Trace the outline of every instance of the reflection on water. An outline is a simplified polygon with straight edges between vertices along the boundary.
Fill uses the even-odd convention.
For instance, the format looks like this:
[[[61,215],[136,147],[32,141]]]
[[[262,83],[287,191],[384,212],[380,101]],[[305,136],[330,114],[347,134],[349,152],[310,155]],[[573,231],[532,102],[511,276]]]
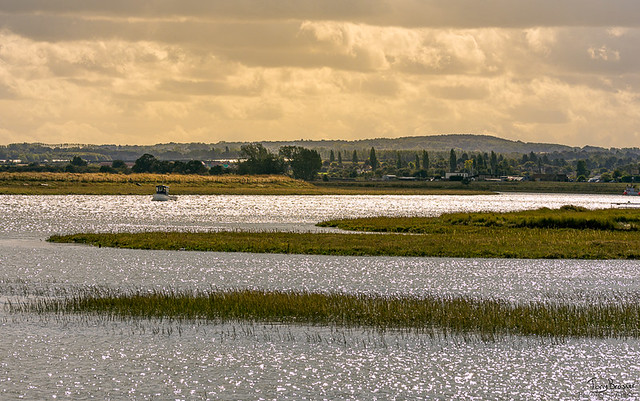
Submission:
[[[626,260],[610,261],[429,258],[395,257],[355,257],[333,256],[133,250],[50,244],[42,240],[22,240],[0,241],[0,264],[4,267],[0,280],[0,291],[6,295],[67,293],[75,289],[96,286],[122,290],[141,289],[254,289],[358,293],[389,295],[418,295],[441,294],[504,299],[515,301],[616,302],[624,298],[636,298],[640,293],[639,262]]]
[[[233,322],[184,322],[130,319],[125,321],[99,316],[12,314],[0,310],[0,398],[69,398],[202,399],[521,399],[632,399],[640,397],[640,340],[571,339],[564,341],[512,336],[485,343],[472,336],[432,336],[422,333],[314,326],[257,324]],[[573,204],[594,208],[607,207],[620,197],[608,196],[510,194],[490,196],[183,196],[176,202],[154,203],[146,196],[2,196],[0,204],[0,302],[42,296],[65,296],[94,285],[123,291],[140,288],[175,289],[248,288],[391,294],[450,294],[501,298],[515,301],[612,302],[637,297],[640,292],[640,263],[632,261],[511,260],[232,254],[214,253],[124,250],[48,244],[42,240],[51,233],[166,229],[193,230],[264,229],[315,231],[313,224],[324,219],[378,215],[436,215],[447,211],[512,210]],[[596,393],[589,383],[597,383],[635,384],[636,388]]]
[[[577,339],[559,343],[528,338],[511,338],[488,343],[469,338],[447,337],[432,338],[409,333],[289,325],[285,326],[236,323],[198,325],[151,321],[110,322],[93,318],[61,319],[50,318],[47,322],[36,320],[18,322],[26,331],[20,334],[10,331],[3,341],[3,357],[0,363],[0,397],[39,399],[57,397],[82,398],[92,395],[99,398],[180,399],[354,399],[515,399],[577,399],[590,396],[589,378],[595,377],[630,383],[638,380],[637,362],[640,358],[640,343],[615,340],[590,341]]]
[[[152,202],[149,196],[1,196],[0,209],[3,223],[0,227],[0,233],[26,236],[93,231],[118,231],[163,230],[168,228],[176,230],[220,230],[241,229],[264,230],[318,230],[314,223],[330,219],[375,216],[433,216],[448,212],[463,211],[510,211],[543,207],[558,208],[566,203],[591,208],[607,208],[613,202],[625,200],[623,196],[600,195],[534,194],[502,194],[477,196],[207,196],[181,196],[177,202]]]

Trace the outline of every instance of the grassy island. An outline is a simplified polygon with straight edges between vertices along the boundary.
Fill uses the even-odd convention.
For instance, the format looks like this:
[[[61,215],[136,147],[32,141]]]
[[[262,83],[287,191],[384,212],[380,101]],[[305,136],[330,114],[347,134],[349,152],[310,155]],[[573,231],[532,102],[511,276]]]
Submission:
[[[432,218],[392,218],[384,217],[323,222],[318,225],[358,231],[385,233],[381,235],[362,233],[299,233],[277,232],[205,232],[84,233],[49,237],[50,242],[88,244],[98,246],[141,249],[302,254],[443,257],[603,259],[640,259],[640,211],[623,209],[589,210],[573,206],[566,206],[557,210],[544,209],[506,213],[454,213]]]
[[[155,191],[155,185],[162,183],[171,186],[171,194],[180,195],[361,195],[383,195],[387,194],[402,195],[467,195],[492,194],[496,192],[482,188],[474,189],[458,184],[454,186],[424,186],[408,185],[404,186],[376,184],[367,186],[349,185],[322,186],[280,175],[213,175],[149,174],[76,173],[16,173],[0,172],[0,194],[35,195],[152,195]]]
[[[330,294],[301,292],[270,292],[251,290],[205,292],[143,292],[121,295],[91,293],[63,299],[38,300],[9,307],[15,312],[25,311],[40,313],[89,313],[120,317],[226,320],[240,320],[382,328],[412,328],[428,333],[437,330],[444,332],[477,334],[486,340],[505,334],[556,337],[576,336],[585,337],[640,337],[640,304],[603,304],[579,306],[542,303],[513,304],[500,300],[478,300],[465,297],[390,297],[370,295]]]

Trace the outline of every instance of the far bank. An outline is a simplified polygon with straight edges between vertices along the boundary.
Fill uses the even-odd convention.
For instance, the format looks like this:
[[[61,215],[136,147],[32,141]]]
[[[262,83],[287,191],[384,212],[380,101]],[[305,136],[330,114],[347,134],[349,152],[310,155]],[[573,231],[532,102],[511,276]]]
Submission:
[[[67,194],[88,195],[149,195],[153,193],[157,184],[169,185],[173,194],[179,195],[361,195],[470,195],[506,192],[596,194],[622,195],[627,184],[621,183],[555,182],[522,181],[518,182],[500,181],[381,181],[362,180],[344,181],[325,181],[319,180],[308,182],[279,175],[258,176],[254,175],[219,175],[139,174],[79,173],[0,173],[0,194],[39,195],[63,195]]]

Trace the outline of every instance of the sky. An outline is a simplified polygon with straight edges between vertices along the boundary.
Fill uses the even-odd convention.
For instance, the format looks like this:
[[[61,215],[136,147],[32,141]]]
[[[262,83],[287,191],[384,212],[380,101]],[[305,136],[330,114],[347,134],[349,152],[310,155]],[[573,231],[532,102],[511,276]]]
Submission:
[[[0,0],[0,144],[20,142],[115,144],[150,144],[170,142],[196,142],[389,138],[454,133],[487,134],[513,140],[557,143],[575,146],[640,147],[640,0],[112,0]]]

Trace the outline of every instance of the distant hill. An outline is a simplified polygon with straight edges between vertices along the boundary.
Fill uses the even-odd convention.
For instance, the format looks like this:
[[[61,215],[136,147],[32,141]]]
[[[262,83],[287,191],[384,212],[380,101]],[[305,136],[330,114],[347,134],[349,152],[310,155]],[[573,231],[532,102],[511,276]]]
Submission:
[[[640,155],[640,148],[610,149],[588,146],[582,148],[556,144],[523,142],[509,140],[487,135],[457,134],[419,136],[396,138],[381,138],[350,141],[340,140],[261,141],[262,145],[276,152],[281,146],[292,145],[318,150],[324,158],[328,156],[330,150],[346,152],[357,151],[367,151],[372,147],[380,151],[416,151],[447,152],[451,149],[469,152],[494,152],[507,155],[527,154],[531,152],[555,154],[567,159],[585,158],[589,154],[617,154],[621,151],[635,155]],[[52,145],[36,143],[23,143],[0,146],[0,160],[11,160],[18,159],[29,162],[34,161],[70,160],[74,156],[79,156],[88,161],[108,161],[115,160],[134,161],[147,152],[162,160],[207,160],[237,157],[241,146],[249,142],[219,142],[217,143],[168,143],[145,146],[139,145],[88,145],[74,144]]]
[[[374,147],[378,150],[415,150],[448,151],[452,149],[473,152],[520,153],[528,153],[532,152],[539,153],[568,152],[581,149],[564,145],[541,143],[531,143],[509,140],[487,135],[457,134],[448,134],[444,135],[419,136],[396,138],[383,138],[349,141],[337,140],[333,141],[329,140],[274,141],[261,141],[265,147],[272,148],[288,145],[303,146],[309,148],[342,149],[358,149]],[[241,143],[233,143],[233,147],[239,147]]]

